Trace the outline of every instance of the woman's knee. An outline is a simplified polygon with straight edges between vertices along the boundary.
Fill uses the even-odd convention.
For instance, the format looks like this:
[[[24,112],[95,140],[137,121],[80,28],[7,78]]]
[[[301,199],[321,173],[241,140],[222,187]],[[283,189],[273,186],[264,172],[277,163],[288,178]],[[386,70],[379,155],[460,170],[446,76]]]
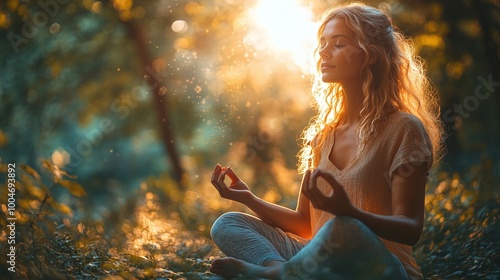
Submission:
[[[217,243],[217,240],[226,238],[224,236],[230,234],[231,228],[238,225],[242,223],[245,214],[237,212],[227,212],[222,215],[216,220],[212,226],[210,233],[213,240]]]
[[[380,242],[376,234],[371,231],[367,226],[360,221],[356,219],[350,217],[342,216],[338,216],[325,223],[325,224],[318,234],[319,235],[323,235],[323,238],[332,243],[340,245],[352,247],[365,246],[374,242]]]
[[[339,279],[394,279],[390,277],[386,277],[386,273],[382,270],[389,265],[392,265],[393,257],[380,240],[377,235],[359,220],[348,217],[338,216],[325,223],[321,229],[308,246],[307,246],[297,255],[286,269],[304,271],[312,274],[314,279],[325,279],[328,274],[335,273],[339,274]],[[374,277],[366,277],[370,275]]]

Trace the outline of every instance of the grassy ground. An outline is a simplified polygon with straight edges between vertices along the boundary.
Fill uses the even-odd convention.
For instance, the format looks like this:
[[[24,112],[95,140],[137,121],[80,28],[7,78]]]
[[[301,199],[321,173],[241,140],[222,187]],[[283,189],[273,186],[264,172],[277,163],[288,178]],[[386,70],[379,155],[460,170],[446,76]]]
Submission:
[[[32,194],[27,205],[20,201],[19,225],[16,229],[16,274],[7,271],[6,253],[0,256],[0,279],[10,279],[14,276],[18,279],[218,279],[207,271],[211,261],[223,255],[208,238],[208,229],[213,219],[226,210],[208,205],[191,190],[181,194],[175,191],[161,192],[154,182],[147,183],[136,196],[120,209],[109,214],[104,221],[81,221],[74,223],[67,215],[68,209],[47,197],[46,193],[33,191],[29,178],[23,178],[16,189],[26,197]],[[415,256],[427,279],[500,279],[500,250],[499,195],[488,201],[479,202],[477,188],[469,186],[457,177],[439,179],[439,184],[428,193],[426,199],[427,218],[421,240],[415,247]],[[0,235],[2,251],[6,250],[8,234],[4,229]],[[78,188],[73,185],[72,193],[78,194]],[[6,206],[2,205],[2,212],[7,215]],[[20,211],[32,207],[31,211]],[[51,188],[39,188],[46,191]],[[230,205],[225,208],[235,208]]]
[[[145,199],[137,205],[135,212],[136,220],[124,222],[121,226],[122,232],[106,232],[102,224],[86,225],[82,223],[76,225],[62,225],[47,239],[39,240],[28,247],[20,247],[23,257],[24,267],[19,266],[18,277],[28,279],[214,279],[218,279],[207,271],[211,261],[222,255],[204,235],[187,230],[182,224],[179,217],[175,215],[168,216],[158,209],[159,204],[155,204],[152,199]],[[498,241],[498,223],[490,223],[488,227],[478,232],[479,223],[466,221],[452,233],[448,233],[442,240],[437,240],[430,219],[422,240],[416,248],[417,258],[427,279],[500,279]],[[484,208],[484,212],[498,215],[498,208],[492,209]],[[2,275],[8,275],[3,270]]]

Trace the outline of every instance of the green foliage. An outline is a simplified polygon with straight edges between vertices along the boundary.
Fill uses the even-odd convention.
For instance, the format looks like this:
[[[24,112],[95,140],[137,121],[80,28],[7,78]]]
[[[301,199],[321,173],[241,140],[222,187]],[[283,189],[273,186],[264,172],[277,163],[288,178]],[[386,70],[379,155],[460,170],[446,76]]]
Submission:
[[[31,167],[23,165],[15,189],[21,197],[17,208],[19,220],[17,247],[17,269],[16,276],[20,279],[148,279],[155,278],[178,279],[210,279],[215,276],[207,271],[212,259],[223,255],[208,238],[208,230],[215,219],[223,212],[236,209],[244,211],[235,204],[219,198],[210,186],[192,182],[184,192],[180,192],[169,177],[150,178],[143,183],[132,199],[121,208],[113,210],[100,221],[89,219],[72,222],[71,209],[63,203],[57,202],[51,194],[54,187],[65,187],[72,195],[84,195],[84,188],[77,184],[74,177],[44,160],[43,165],[50,175],[51,187],[45,187],[42,176]],[[417,260],[427,279],[494,279],[500,275],[498,264],[500,195],[480,204],[478,200],[481,179],[468,173],[463,176],[440,173],[436,179],[436,186],[430,185],[426,200],[426,221],[421,240],[414,248]],[[8,275],[5,266],[6,261],[2,260],[2,275]],[[2,247],[5,243],[5,230],[2,235]],[[199,180],[205,182],[208,171]],[[4,228],[6,219],[1,219],[0,222]],[[7,169],[2,165],[2,174]],[[5,204],[1,208],[5,213]]]
[[[500,248],[500,193],[495,195],[485,202],[478,203],[480,185],[478,183],[479,179],[467,183],[457,173],[450,177],[445,172],[438,176],[439,182],[437,186],[429,188],[429,192],[426,196],[426,219],[421,239],[415,247],[415,255],[427,279],[495,279],[500,276],[500,269],[499,265],[500,255],[498,248]]]
[[[75,181],[76,177],[66,172],[48,161],[43,161],[42,165],[46,170],[48,175],[49,185],[46,185],[41,175],[34,169],[28,165],[22,164],[18,167],[23,171],[17,174],[18,178],[15,185],[15,195],[17,206],[15,215],[19,222],[23,223],[36,230],[40,227],[39,221],[46,216],[55,216],[59,215],[70,216],[74,215],[72,209],[65,204],[59,202],[53,198],[54,189],[59,186],[65,188],[75,197],[82,197],[86,195],[85,191],[79,183]],[[0,172],[7,173],[7,164],[0,163]],[[7,181],[2,188],[2,197],[7,197]],[[53,230],[57,224],[49,223],[49,230]],[[2,205],[3,212],[7,214],[6,205]]]
[[[229,210],[246,211],[240,205],[220,199],[210,183],[210,168],[217,162],[231,164],[259,195],[270,201],[294,207],[298,185],[294,166],[298,135],[310,118],[309,79],[292,61],[287,53],[252,44],[251,26],[244,24],[245,11],[257,1],[170,0],[166,1],[41,1],[45,3],[68,2],[51,8],[58,10],[29,34],[27,22],[41,21],[46,10],[36,1],[6,0],[0,3],[0,51],[0,157],[28,163],[19,167],[16,187],[18,228],[19,277],[35,279],[82,278],[183,278],[204,279],[209,258],[220,253],[211,249],[208,232],[213,221],[222,213]],[[439,90],[444,121],[450,132],[447,142],[451,164],[458,168],[473,163],[484,153],[498,159],[498,96],[494,94],[479,101],[476,90],[491,73],[498,73],[499,17],[495,16],[499,3],[491,0],[463,1],[368,1],[370,5],[387,8],[400,29],[413,38],[428,67],[428,74]],[[483,171],[498,170],[498,161],[492,161],[490,166],[481,166],[469,173],[449,177],[445,173],[430,187],[426,205],[427,219],[421,241],[415,248],[419,263],[428,278],[469,278],[498,277],[498,192],[492,176],[480,175]],[[168,110],[179,151],[190,181],[182,191],[169,176],[159,174],[167,169],[157,134],[159,120],[150,101],[154,87],[146,84],[153,78],[165,96],[164,108]],[[132,192],[132,197],[119,208],[109,207],[101,222],[90,215],[95,209],[79,209],[72,204],[99,203],[99,198],[125,201]],[[34,168],[37,159],[55,155],[66,154],[66,168],[79,176],[84,188],[69,174],[49,162],[43,162],[43,171],[39,173]],[[136,24],[147,43],[145,48],[153,63],[146,67],[141,64],[136,37],[130,35],[126,22]],[[306,0],[318,15],[333,1]],[[186,31],[176,32],[171,25],[178,20],[186,23]],[[10,33],[25,37],[18,45],[6,39]],[[0,256],[1,275],[5,275],[5,254]],[[2,199],[6,197],[7,187],[0,181]],[[6,233],[3,229],[0,247],[5,246]],[[5,165],[0,165],[0,179],[6,171]],[[67,196],[63,202],[57,199],[59,192]],[[474,109],[461,112],[457,106]],[[0,225],[5,229],[6,219],[0,219]]]
[[[16,273],[7,271],[5,254],[2,255],[0,270],[3,276],[9,275],[19,279],[140,279],[157,278],[180,279],[207,279],[211,276],[205,272],[210,264],[208,259],[203,260],[209,253],[216,254],[209,240],[184,229],[178,215],[166,210],[171,208],[159,203],[159,195],[149,191],[145,183],[133,202],[115,211],[126,214],[121,216],[111,213],[105,221],[88,220],[72,223],[72,209],[65,204],[57,201],[52,194],[55,187],[65,187],[70,194],[78,197],[85,196],[85,189],[74,181],[75,177],[44,160],[43,166],[48,172],[51,184],[49,188],[43,183],[44,179],[35,169],[26,165],[21,165],[22,172],[17,172],[16,195],[18,202],[16,209]],[[7,246],[7,234],[4,229],[1,238],[1,247]],[[0,165],[1,173],[7,173],[6,165]],[[2,196],[6,197],[7,186],[2,186]],[[0,219],[2,228],[6,228],[6,219]],[[2,204],[2,211],[7,214],[7,206]],[[120,216],[118,221],[113,219]]]
[[[82,186],[74,180],[76,178],[48,161],[43,161],[43,166],[46,170],[47,178],[43,178],[37,171],[28,165],[22,164],[17,168],[13,168],[8,172],[16,175],[14,198],[16,203],[14,215],[9,212],[6,204],[1,204],[1,209],[5,216],[15,216],[16,250],[17,276],[31,278],[40,276],[62,278],[54,262],[59,258],[54,258],[58,253],[59,247],[64,250],[60,245],[62,239],[58,236],[61,230],[69,226],[73,211],[69,206],[56,200],[53,195],[55,188],[64,187],[75,197],[84,197],[86,193]],[[1,219],[0,223],[3,229],[1,239],[2,245],[8,248],[7,241],[7,219]],[[8,197],[7,179],[2,185],[1,192],[1,197]],[[8,173],[7,164],[0,163],[0,173]],[[5,256],[2,256],[2,270],[5,269],[4,274],[11,273],[4,267],[6,263]],[[49,181],[48,185],[42,181]],[[58,246],[53,246],[55,241]]]

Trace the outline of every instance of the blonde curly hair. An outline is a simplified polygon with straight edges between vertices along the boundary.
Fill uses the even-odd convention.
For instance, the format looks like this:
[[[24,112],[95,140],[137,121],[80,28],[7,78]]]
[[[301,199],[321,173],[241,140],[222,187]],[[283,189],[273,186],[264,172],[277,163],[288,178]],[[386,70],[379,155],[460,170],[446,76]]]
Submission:
[[[312,92],[316,102],[317,114],[303,132],[301,138],[303,142],[302,147],[298,155],[299,161],[299,172],[304,172],[309,169],[316,168],[320,160],[320,153],[327,134],[343,121],[345,114],[344,101],[345,97],[341,85],[337,83],[323,83],[321,79],[321,58],[319,54],[320,46],[319,42],[326,24],[334,18],[343,18],[350,29],[354,32],[360,48],[365,55],[365,60],[362,68],[363,90],[363,100],[357,132],[359,140],[358,154],[362,152],[367,143],[376,135],[381,123],[392,113],[398,111],[406,112],[414,115],[422,122],[433,144],[433,151],[435,162],[441,158],[443,127],[439,118],[440,112],[436,91],[425,75],[424,63],[417,55],[411,40],[403,36],[392,23],[391,19],[380,10],[358,3],[353,3],[328,9],[324,14],[317,34],[318,38],[318,45],[315,49],[317,74],[313,85]],[[373,56],[377,58],[374,63],[369,63]]]

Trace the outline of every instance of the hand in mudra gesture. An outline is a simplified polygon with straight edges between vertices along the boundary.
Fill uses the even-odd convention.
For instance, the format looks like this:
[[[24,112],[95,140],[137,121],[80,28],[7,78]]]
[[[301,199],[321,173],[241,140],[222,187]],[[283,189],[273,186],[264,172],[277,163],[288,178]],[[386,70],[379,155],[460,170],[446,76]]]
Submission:
[[[355,207],[351,203],[349,198],[342,185],[334,178],[332,174],[317,169],[312,172],[307,170],[305,181],[308,183],[303,186],[302,191],[305,196],[308,197],[314,207],[321,210],[340,216],[352,216],[355,211]],[[327,194],[323,193],[318,187],[317,182],[319,178],[321,178],[326,181],[331,189],[329,189]]]
[[[252,194],[247,184],[242,181],[234,172],[230,167],[223,167],[219,164],[217,164],[214,170],[211,178],[211,182],[217,190],[221,197],[239,202],[243,202],[245,198]],[[227,175],[231,181],[228,187],[224,181],[226,176]]]

